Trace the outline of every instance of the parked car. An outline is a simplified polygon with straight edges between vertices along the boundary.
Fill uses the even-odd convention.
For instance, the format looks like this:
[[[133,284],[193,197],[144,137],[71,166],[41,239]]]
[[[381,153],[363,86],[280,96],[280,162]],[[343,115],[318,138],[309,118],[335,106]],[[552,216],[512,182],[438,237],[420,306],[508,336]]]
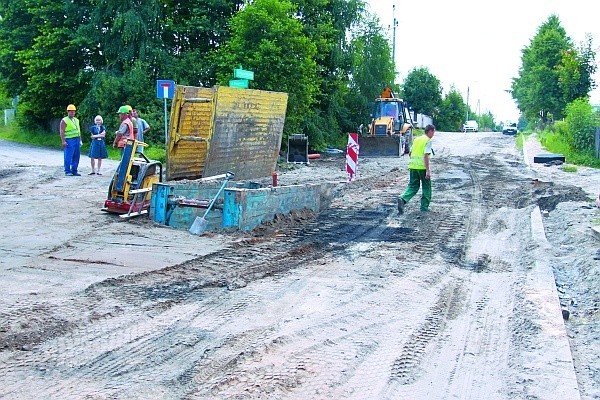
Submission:
[[[504,125],[502,133],[508,135],[516,135],[518,131],[517,126],[518,125],[514,122],[506,122]]]
[[[463,132],[478,132],[478,125],[477,121],[473,120],[467,120],[463,126]]]

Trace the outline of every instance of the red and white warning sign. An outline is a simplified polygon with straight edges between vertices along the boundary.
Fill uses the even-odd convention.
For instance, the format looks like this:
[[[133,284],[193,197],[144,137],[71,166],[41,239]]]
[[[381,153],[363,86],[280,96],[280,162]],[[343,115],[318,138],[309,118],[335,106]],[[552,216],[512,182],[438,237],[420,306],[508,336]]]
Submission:
[[[357,173],[358,157],[359,153],[358,134],[356,133],[350,133],[348,137],[348,142],[346,156],[346,169],[348,176],[348,182],[351,182],[355,177]]]

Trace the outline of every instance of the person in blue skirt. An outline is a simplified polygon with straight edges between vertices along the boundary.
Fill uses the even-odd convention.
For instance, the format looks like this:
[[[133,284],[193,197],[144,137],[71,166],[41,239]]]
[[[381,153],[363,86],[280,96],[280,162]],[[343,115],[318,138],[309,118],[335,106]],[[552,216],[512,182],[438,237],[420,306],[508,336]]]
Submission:
[[[90,127],[91,139],[91,143],[88,156],[89,155],[91,162],[92,171],[88,175],[102,175],[101,171],[102,159],[108,158],[108,155],[105,143],[106,128],[103,124],[103,119],[99,114],[95,118],[95,124]],[[97,169],[96,166],[96,159],[97,161]]]

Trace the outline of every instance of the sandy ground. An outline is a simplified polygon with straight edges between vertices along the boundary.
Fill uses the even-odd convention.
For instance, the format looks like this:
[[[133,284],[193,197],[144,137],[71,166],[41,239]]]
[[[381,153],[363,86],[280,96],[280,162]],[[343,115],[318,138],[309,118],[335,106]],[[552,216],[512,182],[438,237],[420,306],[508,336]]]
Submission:
[[[0,397],[15,399],[255,399],[332,399],[579,399],[600,398],[600,349],[598,260],[593,259],[600,246],[590,227],[599,217],[598,208],[589,206],[600,187],[598,171],[579,167],[575,174],[533,163],[533,156],[542,150],[534,137],[527,142],[524,153],[515,148],[514,138],[495,133],[438,133],[434,140],[434,199],[429,214],[418,212],[418,195],[399,216],[395,199],[407,183],[406,158],[360,159],[358,176],[322,214],[297,213],[247,233],[212,234],[199,237],[140,219],[125,221],[99,211],[106,195],[110,176],[63,177],[61,152],[0,142],[0,207],[5,228],[0,243]],[[307,166],[282,165],[279,174],[280,184],[346,180],[343,157],[326,157]],[[569,321],[563,322],[561,310],[569,311]]]

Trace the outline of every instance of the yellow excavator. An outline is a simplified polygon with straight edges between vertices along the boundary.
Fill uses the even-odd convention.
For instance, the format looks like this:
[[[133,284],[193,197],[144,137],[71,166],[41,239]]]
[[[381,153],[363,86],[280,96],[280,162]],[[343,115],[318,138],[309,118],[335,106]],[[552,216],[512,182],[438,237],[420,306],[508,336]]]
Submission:
[[[409,153],[412,146],[414,126],[411,115],[406,102],[396,96],[390,87],[385,87],[381,94],[376,100],[371,115],[371,120],[367,127],[367,133],[361,129],[361,135],[359,138],[359,156],[397,157]]]

